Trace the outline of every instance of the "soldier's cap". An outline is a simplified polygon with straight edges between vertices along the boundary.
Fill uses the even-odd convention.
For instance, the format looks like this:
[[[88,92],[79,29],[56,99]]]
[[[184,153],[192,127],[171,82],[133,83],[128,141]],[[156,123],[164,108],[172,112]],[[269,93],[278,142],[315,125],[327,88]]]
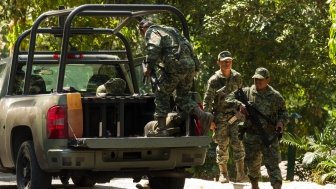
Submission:
[[[232,60],[233,59],[231,53],[228,51],[223,51],[218,54],[218,59],[219,61]]]
[[[253,79],[257,78],[255,79],[266,79],[270,77],[270,73],[269,72],[266,68],[262,67],[260,67],[256,69],[255,73],[252,77]]]
[[[120,95],[124,94],[125,89],[126,87],[126,83],[123,79],[119,78],[112,78],[108,80],[104,85],[106,89],[106,93],[114,95]]]

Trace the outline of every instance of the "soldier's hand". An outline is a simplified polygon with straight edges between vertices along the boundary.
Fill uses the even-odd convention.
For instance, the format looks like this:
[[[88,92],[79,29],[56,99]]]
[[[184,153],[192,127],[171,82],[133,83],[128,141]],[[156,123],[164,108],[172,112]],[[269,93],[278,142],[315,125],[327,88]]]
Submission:
[[[246,128],[239,128],[238,131],[238,136],[239,140],[243,140],[245,132],[246,132]]]
[[[283,122],[282,121],[278,121],[276,125],[276,130],[280,132],[281,133],[283,133]]]
[[[238,138],[239,140],[243,140],[244,134],[244,133],[239,132],[238,134]]]
[[[152,69],[151,71],[151,67],[150,69],[147,65],[147,67],[143,68],[143,70],[144,68],[143,73],[145,77],[150,77]]]
[[[211,122],[210,129],[210,130],[214,132],[217,128],[216,124],[213,122]]]
[[[248,112],[245,105],[243,104],[240,105],[240,110],[239,110],[243,115],[248,116]]]

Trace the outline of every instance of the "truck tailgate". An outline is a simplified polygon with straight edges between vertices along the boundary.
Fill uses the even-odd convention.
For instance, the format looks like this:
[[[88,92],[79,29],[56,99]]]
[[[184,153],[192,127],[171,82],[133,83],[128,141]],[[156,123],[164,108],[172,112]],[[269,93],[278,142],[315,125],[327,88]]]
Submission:
[[[123,149],[146,148],[163,148],[196,147],[203,147],[209,145],[211,141],[211,138],[207,136],[187,136],[185,137],[131,137],[109,138],[80,138],[76,140],[71,141],[69,145],[73,147],[85,148],[94,149]]]

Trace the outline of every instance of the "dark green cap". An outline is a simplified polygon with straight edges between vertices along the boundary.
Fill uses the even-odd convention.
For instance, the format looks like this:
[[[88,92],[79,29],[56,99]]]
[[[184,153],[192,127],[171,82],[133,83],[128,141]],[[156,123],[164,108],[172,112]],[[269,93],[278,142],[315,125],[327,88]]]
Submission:
[[[266,68],[262,67],[260,67],[256,69],[255,73],[252,77],[252,78],[261,79],[265,79],[270,77],[270,73],[269,72]]]
[[[232,60],[233,59],[231,53],[228,51],[223,51],[219,53],[218,56],[218,60],[220,61],[224,61],[229,59]]]

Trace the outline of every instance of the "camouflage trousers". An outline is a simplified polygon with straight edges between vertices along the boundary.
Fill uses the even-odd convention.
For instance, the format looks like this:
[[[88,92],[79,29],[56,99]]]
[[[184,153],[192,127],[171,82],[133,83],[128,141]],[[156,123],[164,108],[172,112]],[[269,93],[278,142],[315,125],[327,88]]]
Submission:
[[[216,153],[216,162],[219,164],[225,164],[228,162],[229,156],[229,145],[231,145],[233,154],[233,157],[235,161],[243,159],[245,155],[244,147],[242,142],[238,137],[238,125],[239,121],[234,122],[233,124],[230,124],[226,121],[228,120],[233,116],[231,115],[227,115],[219,114],[215,116],[214,120],[217,127],[216,131],[214,132],[213,139],[216,144],[217,142]]]
[[[170,97],[175,90],[175,102],[178,107],[182,109],[183,112],[189,114],[194,107],[199,105],[191,98],[190,91],[193,83],[193,79],[195,75],[194,69],[190,70],[185,70],[185,73],[166,73],[162,74],[159,78],[159,82],[158,87],[155,93],[155,105],[156,105],[154,117],[166,117],[169,112],[171,112]]]
[[[261,175],[260,170],[262,163],[264,163],[268,173],[272,185],[276,183],[282,183],[282,178],[280,169],[278,163],[280,162],[280,158],[279,141],[276,139],[272,144],[270,148],[266,148],[262,142],[259,135],[247,133],[246,134],[243,141],[244,143],[246,155],[245,160],[248,170],[247,174],[251,177],[256,178],[260,178]]]

